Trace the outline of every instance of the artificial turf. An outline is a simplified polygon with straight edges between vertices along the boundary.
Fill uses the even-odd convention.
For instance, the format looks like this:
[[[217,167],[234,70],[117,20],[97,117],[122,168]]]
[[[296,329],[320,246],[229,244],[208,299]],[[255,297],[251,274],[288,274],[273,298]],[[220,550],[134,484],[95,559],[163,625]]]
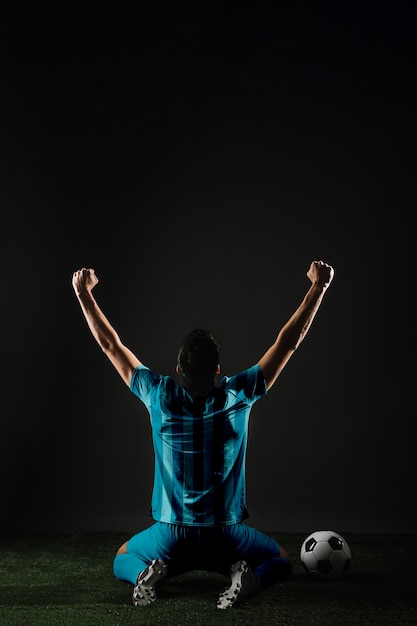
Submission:
[[[306,535],[269,532],[286,547],[293,559],[293,575],[289,581],[271,586],[246,603],[227,610],[217,610],[216,599],[228,584],[227,578],[198,570],[172,579],[163,579],[157,589],[158,601],[146,607],[133,607],[132,602],[132,586],[116,580],[111,569],[115,551],[127,536],[121,533],[0,533],[0,625],[109,626],[136,624],[150,625],[203,626],[231,625],[330,626],[417,625],[417,534],[398,535],[341,533],[351,546],[352,565],[343,579],[335,581],[315,581],[304,571],[299,558],[300,547]]]

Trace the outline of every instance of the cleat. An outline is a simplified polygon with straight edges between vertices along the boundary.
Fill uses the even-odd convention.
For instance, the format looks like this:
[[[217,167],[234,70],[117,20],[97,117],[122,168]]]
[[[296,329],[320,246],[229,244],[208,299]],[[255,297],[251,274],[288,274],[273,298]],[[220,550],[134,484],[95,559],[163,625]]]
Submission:
[[[227,588],[218,598],[217,605],[217,609],[226,609],[235,606],[248,599],[258,594],[260,590],[260,581],[257,575],[253,573],[249,565],[243,559],[232,565],[230,572],[231,576],[231,586]]]
[[[155,584],[165,576],[167,572],[167,565],[160,559],[155,559],[141,572],[140,572],[137,578],[137,583],[133,591],[133,602],[134,606],[145,606],[150,604],[156,600]]]

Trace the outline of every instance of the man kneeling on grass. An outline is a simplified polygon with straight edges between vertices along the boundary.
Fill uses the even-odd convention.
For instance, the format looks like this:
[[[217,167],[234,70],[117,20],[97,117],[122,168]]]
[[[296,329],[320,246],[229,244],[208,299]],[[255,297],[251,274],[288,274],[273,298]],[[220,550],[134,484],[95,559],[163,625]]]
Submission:
[[[224,609],[235,606],[272,584],[288,579],[292,571],[288,554],[275,540],[244,522],[247,518],[245,468],[249,417],[253,404],[268,392],[306,335],[334,276],[333,268],[322,261],[313,261],[306,273],[311,283],[301,303],[279,333],[274,342],[254,365],[231,377],[224,376],[216,387],[216,376],[220,373],[219,346],[209,331],[197,327],[185,336],[178,353],[176,369],[183,384],[177,385],[173,378],[158,374],[141,362],[122,342],[91,292],[99,281],[93,269],[83,268],[73,273],[72,283],[83,313],[94,338],[129,388],[146,405],[151,422],[155,461],[151,511],[154,522],[150,527],[137,533],[120,547],[114,559],[113,568],[116,578],[134,585],[133,602],[135,606],[146,606],[156,600],[155,585],[165,576],[174,576],[191,570],[203,570],[230,575],[231,585],[218,597],[217,608]]]

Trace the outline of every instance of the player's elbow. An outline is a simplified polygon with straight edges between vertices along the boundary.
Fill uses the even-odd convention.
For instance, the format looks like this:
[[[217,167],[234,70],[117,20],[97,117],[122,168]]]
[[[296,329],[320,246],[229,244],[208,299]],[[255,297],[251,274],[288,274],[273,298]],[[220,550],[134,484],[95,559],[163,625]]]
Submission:
[[[99,342],[100,347],[103,353],[110,358],[111,358],[111,356],[116,354],[118,350],[117,342],[106,337],[102,337]]]

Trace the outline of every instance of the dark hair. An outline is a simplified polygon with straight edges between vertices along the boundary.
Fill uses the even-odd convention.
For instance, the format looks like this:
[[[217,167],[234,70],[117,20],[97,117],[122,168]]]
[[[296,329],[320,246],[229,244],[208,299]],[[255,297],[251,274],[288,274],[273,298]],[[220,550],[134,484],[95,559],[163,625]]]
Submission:
[[[192,388],[198,388],[202,382],[213,382],[219,361],[219,352],[220,346],[214,338],[210,331],[202,328],[196,328],[185,335],[179,350],[177,360],[181,373],[184,378],[185,386]]]

